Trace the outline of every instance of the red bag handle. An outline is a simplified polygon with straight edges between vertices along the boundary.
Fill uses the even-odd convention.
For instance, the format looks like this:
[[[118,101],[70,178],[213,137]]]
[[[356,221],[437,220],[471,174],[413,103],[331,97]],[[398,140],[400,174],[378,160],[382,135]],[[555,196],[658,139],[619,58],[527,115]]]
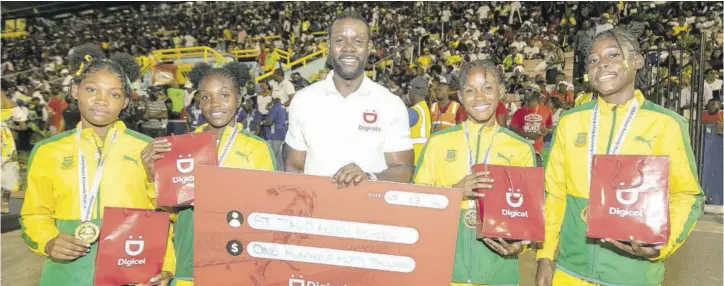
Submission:
[[[616,184],[615,182],[615,178],[617,177],[621,170],[621,162],[617,159],[616,162],[617,166],[613,176],[611,177],[610,182],[610,183],[614,189],[631,189],[640,187],[643,183],[644,179],[644,174],[642,169],[645,162],[645,158],[636,163],[636,168],[638,172],[640,175],[640,179],[635,183],[630,186],[620,187],[622,186]]]

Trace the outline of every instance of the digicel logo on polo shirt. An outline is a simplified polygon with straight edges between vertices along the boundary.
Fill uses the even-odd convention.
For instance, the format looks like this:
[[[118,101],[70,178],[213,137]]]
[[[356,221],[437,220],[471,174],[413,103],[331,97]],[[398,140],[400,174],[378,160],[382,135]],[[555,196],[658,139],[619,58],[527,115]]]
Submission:
[[[363,121],[368,124],[363,124],[359,125],[359,130],[362,131],[367,131],[365,132],[371,131],[380,132],[381,128],[377,126],[369,126],[369,124],[373,124],[377,122],[378,118],[378,114],[377,114],[376,110],[365,110],[367,111],[363,112],[362,117]]]

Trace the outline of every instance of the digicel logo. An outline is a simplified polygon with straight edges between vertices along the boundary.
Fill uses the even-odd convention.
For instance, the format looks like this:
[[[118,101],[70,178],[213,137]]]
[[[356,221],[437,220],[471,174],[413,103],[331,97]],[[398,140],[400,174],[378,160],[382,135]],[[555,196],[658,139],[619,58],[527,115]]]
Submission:
[[[521,218],[528,218],[528,211],[526,211],[522,212],[513,210],[502,209],[502,215],[505,216],[512,218],[520,217]]]
[[[117,263],[119,267],[120,266],[124,266],[129,267],[135,265],[145,265],[146,263],[146,258],[140,259],[128,259],[120,258]]]
[[[519,188],[514,187],[510,176],[506,171],[506,175],[508,179],[509,187],[505,195],[507,205],[513,208],[518,208],[522,206],[524,201],[524,197]],[[502,209],[502,215],[512,218],[520,217],[521,218],[528,218],[528,211],[521,211],[505,209]]]
[[[629,216],[639,217],[643,217],[643,210],[634,210],[622,209],[614,207],[610,207],[609,210],[609,214],[611,215],[615,215],[619,216],[623,218]]]
[[[187,174],[193,171],[194,167],[194,160],[191,156],[191,154],[187,154],[187,158],[183,158],[183,155],[179,155],[179,159],[177,159],[176,163],[176,167],[178,171],[182,174]],[[175,184],[185,184],[194,182],[195,179],[193,175],[189,175],[185,176],[181,175],[183,176],[178,176],[172,177],[172,182]]]
[[[126,254],[132,257],[138,256],[143,252],[144,248],[144,242],[142,236],[138,236],[138,239],[133,239],[133,236],[129,236],[129,240],[126,240],[124,249]],[[142,265],[146,264],[146,257],[137,259],[131,258],[126,259],[124,258],[119,258],[117,262],[117,266],[124,266],[129,267],[135,265]]]

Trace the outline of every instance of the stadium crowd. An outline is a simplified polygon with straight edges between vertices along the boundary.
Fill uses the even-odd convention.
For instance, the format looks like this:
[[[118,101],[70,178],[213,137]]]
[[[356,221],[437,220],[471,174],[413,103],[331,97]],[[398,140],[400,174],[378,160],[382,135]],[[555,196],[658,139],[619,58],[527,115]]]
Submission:
[[[478,59],[490,59],[506,72],[506,87],[509,94],[537,94],[543,104],[550,108],[554,123],[561,112],[574,106],[576,98],[592,93],[583,75],[582,47],[587,38],[617,26],[636,24],[643,30],[639,39],[642,50],[664,50],[651,54],[647,61],[651,67],[659,63],[668,70],[653,71],[659,74],[674,74],[676,68],[684,65],[665,51],[670,46],[699,50],[699,34],[706,37],[707,72],[704,99],[721,99],[722,81],[722,42],[718,37],[722,31],[722,4],[717,2],[514,2],[384,2],[372,3],[350,2],[269,2],[261,3],[191,2],[176,4],[154,3],[128,7],[112,12],[75,15],[62,19],[27,18],[27,37],[2,38],[3,106],[15,108],[9,124],[15,129],[19,150],[27,151],[39,140],[74,126],[79,120],[78,112],[67,93],[74,68],[64,60],[79,44],[93,43],[107,55],[123,52],[138,57],[148,56],[152,50],[177,47],[209,46],[223,53],[238,49],[257,49],[261,54],[254,60],[258,67],[280,59],[269,56],[269,47],[291,51],[292,60],[326,47],[324,32],[335,15],[348,8],[362,14],[373,28],[370,53],[366,66],[367,74],[413,105],[408,94],[413,78],[420,76],[427,79],[428,101],[443,114],[456,97],[450,95],[460,88],[456,84],[460,67],[465,63]],[[190,84],[176,83],[163,86],[140,85],[137,81],[134,85],[133,101],[121,116],[129,127],[154,136],[191,130],[203,122]],[[261,134],[270,123],[267,117],[273,100],[278,98],[282,107],[287,106],[295,92],[324,77],[329,70],[328,64],[323,71],[305,79],[297,72],[287,79],[281,70],[268,80],[248,83],[244,91],[246,101],[238,117],[250,130]],[[521,103],[500,106],[501,122],[515,121],[514,113]],[[692,82],[684,76],[667,91],[685,94]],[[532,70],[524,68],[523,61],[542,59]],[[276,134],[284,134],[284,124],[274,124]],[[464,120],[465,114],[456,114],[456,123]],[[689,107],[682,97],[681,107]],[[566,58],[572,52],[578,59]],[[564,70],[575,62],[572,70]],[[271,119],[284,122],[286,118]]]

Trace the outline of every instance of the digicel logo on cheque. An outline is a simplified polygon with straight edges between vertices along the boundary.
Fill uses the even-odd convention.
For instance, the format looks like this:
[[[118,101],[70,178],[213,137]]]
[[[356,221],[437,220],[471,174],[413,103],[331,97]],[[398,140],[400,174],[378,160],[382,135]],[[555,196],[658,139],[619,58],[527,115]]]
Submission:
[[[144,242],[142,236],[138,236],[138,239],[133,240],[133,236],[129,236],[129,240],[126,240],[124,249],[126,254],[132,257],[138,256],[143,252],[144,248]],[[124,266],[129,267],[135,265],[142,265],[146,264],[146,257],[137,259],[133,258],[124,259],[126,258],[119,258],[117,262],[118,266]]]

